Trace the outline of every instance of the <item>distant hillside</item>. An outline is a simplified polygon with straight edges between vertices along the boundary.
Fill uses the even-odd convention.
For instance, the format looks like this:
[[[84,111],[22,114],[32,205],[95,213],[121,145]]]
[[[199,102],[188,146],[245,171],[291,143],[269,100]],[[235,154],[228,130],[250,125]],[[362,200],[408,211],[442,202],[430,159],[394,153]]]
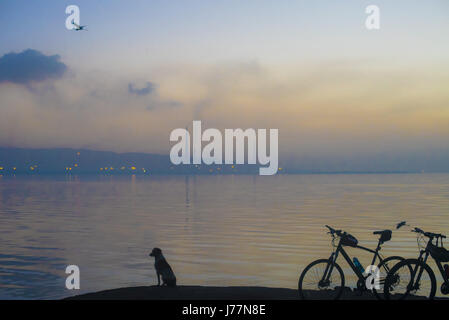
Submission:
[[[67,148],[41,149],[13,148],[0,147],[0,175],[15,174],[108,174],[230,174],[259,174],[259,165],[172,165],[168,155],[141,153],[120,153]],[[288,173],[311,174],[390,173],[433,172],[449,172],[449,152],[443,150],[439,152],[425,152],[402,154],[380,154],[355,157],[350,155],[343,157],[310,157],[306,155],[295,159],[281,158],[278,174]]]
[[[202,174],[225,173],[258,173],[258,166],[251,165],[229,166],[218,166],[220,165],[208,166],[182,165],[176,166],[171,163],[168,155],[164,155],[140,153],[118,153],[103,151],[97,151],[78,149],[61,148],[55,149],[40,149],[8,148],[0,147],[0,174],[58,174],[62,173],[81,174],[186,174],[193,173]]]

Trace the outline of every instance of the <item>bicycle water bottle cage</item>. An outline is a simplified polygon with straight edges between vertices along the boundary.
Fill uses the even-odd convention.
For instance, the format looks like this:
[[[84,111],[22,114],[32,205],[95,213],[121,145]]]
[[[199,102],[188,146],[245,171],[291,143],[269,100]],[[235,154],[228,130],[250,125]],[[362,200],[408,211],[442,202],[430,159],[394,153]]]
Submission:
[[[345,246],[349,246],[353,247],[357,246],[358,242],[358,240],[353,236],[349,234],[344,234],[346,235],[342,235],[341,240],[341,244]]]

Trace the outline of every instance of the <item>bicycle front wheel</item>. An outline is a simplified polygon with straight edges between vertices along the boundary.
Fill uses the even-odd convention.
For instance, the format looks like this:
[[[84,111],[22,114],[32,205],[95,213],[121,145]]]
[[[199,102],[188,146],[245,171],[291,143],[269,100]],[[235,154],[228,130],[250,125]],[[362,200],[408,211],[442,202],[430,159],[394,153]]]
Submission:
[[[313,262],[304,269],[299,279],[298,286],[298,290],[301,298],[307,300],[335,300],[339,299],[344,288],[344,274],[340,266],[336,263],[331,264],[331,262],[327,259],[321,259]]]
[[[417,259],[406,259],[393,267],[388,274],[384,286],[384,297],[388,300],[401,300],[411,298],[422,298],[433,299],[436,292],[436,279],[433,271],[427,264]]]

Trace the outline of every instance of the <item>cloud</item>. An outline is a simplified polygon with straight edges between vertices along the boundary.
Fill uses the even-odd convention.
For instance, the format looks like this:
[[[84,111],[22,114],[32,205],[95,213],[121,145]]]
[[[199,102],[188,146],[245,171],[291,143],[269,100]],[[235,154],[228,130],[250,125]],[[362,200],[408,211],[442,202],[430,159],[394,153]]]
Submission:
[[[218,66],[202,65],[170,66],[151,71],[151,78],[156,85],[151,94],[144,96],[126,92],[128,82],[123,83],[123,78],[132,79],[132,90],[148,87],[145,81],[137,83],[137,79],[150,79],[147,73],[89,70],[78,69],[75,77],[66,76],[52,84],[51,91],[41,86],[36,91],[23,86],[0,86],[0,145],[38,148],[67,147],[124,152],[146,152],[166,154],[170,151],[169,135],[173,129],[187,127],[194,120],[201,120],[204,128],[216,128],[220,130],[227,128],[279,128],[279,155],[284,168],[295,166],[299,170],[319,171],[358,170],[412,170],[412,154],[421,154],[428,159],[423,169],[440,168],[447,157],[439,154],[449,148],[449,115],[447,106],[449,78],[446,64],[438,64],[431,69],[422,66],[411,71],[407,66],[390,67],[388,62],[373,65],[361,63],[348,67],[308,64],[281,70],[277,67],[262,66],[260,72],[245,71],[232,65]],[[409,158],[410,162],[402,167],[393,166],[393,160],[378,161],[379,153],[400,159]]]
[[[170,100],[168,101],[158,101],[155,103],[150,104],[146,109],[150,111],[155,110],[161,108],[178,108],[184,105],[182,103],[177,101]]]
[[[60,62],[60,56],[58,55],[47,56],[40,52],[32,49],[28,49],[19,53],[11,52],[0,57],[0,83],[5,82],[9,82],[26,85],[35,82],[43,81],[49,79],[54,79],[62,77],[68,68],[64,63]]]
[[[142,88],[138,89],[139,88],[134,88],[134,85],[131,83],[128,84],[128,92],[134,94],[141,96],[143,96],[147,95],[151,93],[155,90],[155,86],[154,84],[150,82],[146,82],[146,86]]]

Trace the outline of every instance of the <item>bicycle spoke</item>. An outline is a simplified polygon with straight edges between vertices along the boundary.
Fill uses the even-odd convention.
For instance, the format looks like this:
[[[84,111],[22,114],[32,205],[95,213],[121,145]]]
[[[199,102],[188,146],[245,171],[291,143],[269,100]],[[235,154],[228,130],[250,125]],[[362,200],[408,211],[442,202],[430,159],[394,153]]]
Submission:
[[[300,284],[304,298],[309,299],[333,299],[339,292],[339,290],[334,290],[342,284],[342,280],[338,270],[334,267],[330,276],[324,278],[325,272],[328,268],[328,262],[324,260],[316,264],[312,264],[307,268]]]
[[[403,299],[406,297],[425,297],[427,298],[431,296],[433,288],[433,281],[429,273],[424,264],[416,261],[401,264],[394,272],[389,275],[389,279],[388,288],[390,296],[390,299]]]

